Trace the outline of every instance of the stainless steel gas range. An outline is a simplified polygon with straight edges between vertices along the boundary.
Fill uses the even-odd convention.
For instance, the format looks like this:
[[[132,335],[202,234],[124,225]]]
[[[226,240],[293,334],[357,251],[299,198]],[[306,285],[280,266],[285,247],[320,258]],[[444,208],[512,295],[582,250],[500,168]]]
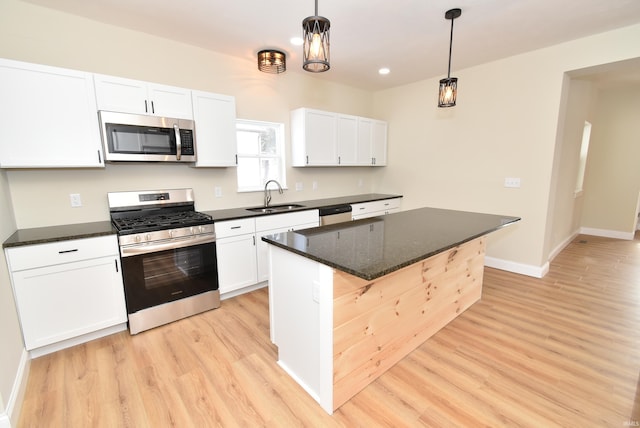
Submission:
[[[220,306],[214,226],[213,220],[209,215],[195,211],[193,189],[173,189],[168,190],[116,192],[107,193],[111,220],[118,233],[130,334],[134,334]]]

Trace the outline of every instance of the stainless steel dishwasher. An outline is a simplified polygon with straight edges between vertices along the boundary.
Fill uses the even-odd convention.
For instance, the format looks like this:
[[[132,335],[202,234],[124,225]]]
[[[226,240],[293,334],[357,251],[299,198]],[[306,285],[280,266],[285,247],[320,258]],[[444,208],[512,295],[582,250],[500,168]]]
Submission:
[[[352,219],[352,209],[351,205],[347,204],[343,204],[320,208],[319,210],[320,222],[320,226],[344,222],[351,221]]]

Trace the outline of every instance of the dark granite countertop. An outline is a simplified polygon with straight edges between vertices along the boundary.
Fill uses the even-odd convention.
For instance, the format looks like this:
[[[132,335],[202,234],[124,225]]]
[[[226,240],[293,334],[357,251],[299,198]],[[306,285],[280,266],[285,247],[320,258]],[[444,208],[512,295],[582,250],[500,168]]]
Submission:
[[[518,217],[496,215],[431,208],[420,208],[387,215],[338,224],[271,235],[262,238],[264,241],[337,269],[367,280],[372,280],[496,230],[519,221]]]
[[[336,205],[362,203],[388,199],[401,198],[403,195],[384,194],[371,193],[323,199],[286,202],[272,201],[272,205],[289,204],[287,203],[303,205],[302,207],[280,212],[264,213],[258,213],[246,210],[253,207],[246,207],[227,209],[208,211],[202,211],[212,216],[215,221],[220,221],[256,217],[266,215],[275,215],[290,212],[295,212],[328,207]]]
[[[110,221],[101,221],[99,222],[84,223],[24,229],[19,229],[3,242],[3,248],[7,248],[20,246],[46,243],[60,241],[93,237],[115,234],[118,233],[112,226]]]

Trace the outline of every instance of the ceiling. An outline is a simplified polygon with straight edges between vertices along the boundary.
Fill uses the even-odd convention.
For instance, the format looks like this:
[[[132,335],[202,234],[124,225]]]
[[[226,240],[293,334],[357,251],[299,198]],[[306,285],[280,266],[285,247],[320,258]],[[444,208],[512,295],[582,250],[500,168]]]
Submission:
[[[454,7],[462,8],[462,16],[454,21],[452,77],[456,70],[640,22],[640,0],[440,0],[318,0],[318,14],[331,20],[331,69],[315,77],[369,90],[379,90],[434,77],[446,77],[451,21],[444,19],[445,11]],[[22,0],[31,3],[85,17],[98,21],[175,40],[214,51],[255,61],[257,51],[266,48],[276,48],[287,53],[287,72],[302,73],[302,48],[291,44],[290,37],[301,36],[303,19],[314,14],[315,2],[310,0],[247,0],[243,1],[211,0]],[[377,70],[382,67],[390,67],[391,73],[382,77]]]

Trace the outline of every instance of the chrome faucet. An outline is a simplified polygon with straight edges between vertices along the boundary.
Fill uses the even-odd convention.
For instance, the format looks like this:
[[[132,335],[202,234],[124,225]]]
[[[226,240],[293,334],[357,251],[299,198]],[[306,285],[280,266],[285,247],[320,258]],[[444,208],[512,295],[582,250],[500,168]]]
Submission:
[[[271,196],[271,191],[268,187],[269,183],[273,182],[274,183],[278,186],[278,192],[283,195],[283,190],[279,182],[275,180],[269,180],[265,183],[264,192],[264,207],[266,208],[268,207],[272,197]]]

